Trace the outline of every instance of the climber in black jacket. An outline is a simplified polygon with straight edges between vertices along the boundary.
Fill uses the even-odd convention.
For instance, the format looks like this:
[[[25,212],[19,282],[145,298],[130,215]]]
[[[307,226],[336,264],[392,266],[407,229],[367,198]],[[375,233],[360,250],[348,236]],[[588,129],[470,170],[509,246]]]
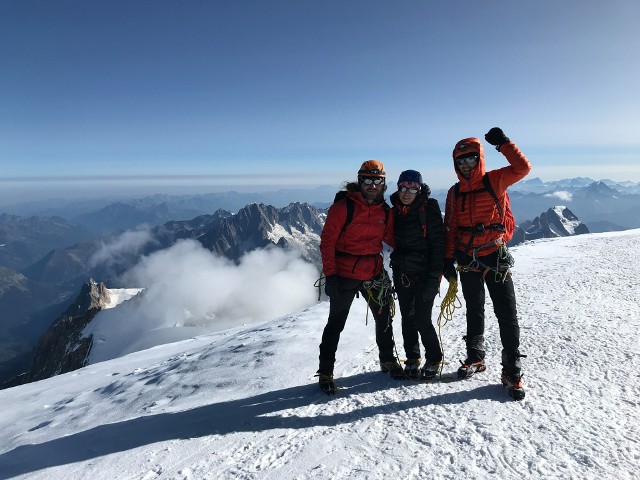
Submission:
[[[443,267],[444,249],[444,235],[442,215],[437,200],[430,198],[430,189],[422,180],[421,174],[414,170],[407,170],[401,173],[397,183],[399,189],[391,197],[392,210],[394,215],[394,226],[395,248],[390,257],[394,283],[402,317],[402,329],[404,348],[407,359],[405,363],[404,375],[411,378],[429,379],[437,375],[442,359],[442,353],[439,340],[431,319],[431,313],[435,297],[438,292]],[[421,369],[420,338],[425,350],[425,364]]]

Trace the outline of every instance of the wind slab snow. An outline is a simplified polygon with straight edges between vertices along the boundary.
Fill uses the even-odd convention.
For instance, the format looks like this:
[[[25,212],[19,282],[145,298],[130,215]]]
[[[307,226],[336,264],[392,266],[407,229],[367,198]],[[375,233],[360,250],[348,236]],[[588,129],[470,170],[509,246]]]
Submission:
[[[256,326],[242,327],[142,351],[50,379],[1,391],[0,478],[56,479],[380,479],[392,477],[407,479],[635,479],[640,462],[639,355],[640,303],[638,246],[640,230],[534,241],[512,249],[516,260],[514,277],[518,298],[527,397],[521,402],[512,401],[499,383],[500,346],[496,321],[487,303],[487,371],[466,381],[425,383],[397,381],[378,371],[372,318],[365,326],[365,301],[356,300],[339,346],[335,373],[340,391],[334,398],[320,393],[313,375],[317,367],[318,344],[328,313],[328,302]],[[442,331],[447,371],[454,371],[463,355],[464,307]],[[393,326],[401,358],[400,318],[398,313]]]

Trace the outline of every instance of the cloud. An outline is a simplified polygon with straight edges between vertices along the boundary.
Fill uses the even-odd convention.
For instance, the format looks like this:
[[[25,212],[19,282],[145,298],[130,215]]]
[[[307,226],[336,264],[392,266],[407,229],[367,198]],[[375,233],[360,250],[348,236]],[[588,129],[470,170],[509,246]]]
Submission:
[[[548,193],[543,196],[548,197],[555,197],[563,201],[570,202],[572,199],[572,193],[567,191],[557,191],[552,193]]]
[[[276,248],[252,251],[244,256],[238,265],[205,249],[199,242],[192,240],[183,240],[169,248],[146,257],[124,277],[129,285],[146,287],[145,295],[147,307],[153,310],[152,314],[164,326],[212,326],[219,327],[223,324],[238,324],[270,319],[310,305],[316,299],[313,284],[317,276],[315,268],[304,260],[296,253]]]
[[[133,255],[137,255],[148,243],[155,242],[151,233],[148,229],[135,230],[127,231],[115,237],[105,241],[103,240],[99,248],[89,259],[89,265],[93,267],[100,265],[108,267],[121,263]]]
[[[95,337],[91,363],[105,360],[150,347],[244,324],[269,320],[307,307],[317,300],[317,293],[313,285],[318,275],[314,266],[303,260],[297,252],[275,248],[255,250],[245,255],[237,265],[225,258],[217,256],[196,241],[191,239],[179,241],[169,248],[147,256],[121,278],[129,287],[144,287],[144,293],[116,308],[102,312],[85,333],[93,333]]]

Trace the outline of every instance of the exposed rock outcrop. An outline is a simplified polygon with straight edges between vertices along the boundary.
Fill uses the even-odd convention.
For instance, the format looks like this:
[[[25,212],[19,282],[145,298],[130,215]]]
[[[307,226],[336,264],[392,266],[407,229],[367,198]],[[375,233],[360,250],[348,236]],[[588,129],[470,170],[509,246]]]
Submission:
[[[42,336],[37,346],[31,368],[26,372],[16,377],[3,385],[3,388],[14,386],[39,380],[75,370],[85,366],[92,344],[92,337],[81,337],[84,328],[109,301],[109,291],[103,283],[97,283],[91,279],[83,285],[79,294],[73,303],[51,326]]]

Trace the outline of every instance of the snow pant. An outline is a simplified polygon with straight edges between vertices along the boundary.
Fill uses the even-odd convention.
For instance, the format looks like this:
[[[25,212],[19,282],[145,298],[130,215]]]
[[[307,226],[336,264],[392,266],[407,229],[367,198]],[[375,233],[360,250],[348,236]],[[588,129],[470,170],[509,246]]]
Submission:
[[[424,347],[426,361],[430,363],[442,361],[442,353],[438,337],[431,318],[434,300],[439,288],[439,279],[435,279],[425,274],[406,274],[394,271],[394,285],[397,296],[402,317],[402,329],[404,349],[407,359],[421,359],[419,340],[421,340]]]
[[[366,300],[369,294],[363,285],[363,281],[338,276],[340,295],[330,299],[330,308],[328,321],[324,329],[320,346],[319,365],[319,372],[327,374],[333,374],[335,358],[340,336],[345,326],[349,311],[355,297],[359,291]],[[389,304],[380,306],[372,299],[369,306],[372,312],[375,322],[376,341],[379,352],[379,358],[381,362],[391,361],[395,360],[392,321]],[[373,299],[377,297],[380,291],[372,290]]]
[[[498,321],[500,335],[502,346],[502,363],[503,369],[506,373],[520,375],[521,367],[519,347],[520,343],[520,330],[517,317],[516,301],[513,281],[510,274],[505,278],[496,278],[495,272],[489,270],[483,277],[483,272],[478,271],[460,272],[460,280],[466,307],[467,335],[465,336],[468,362],[475,362],[485,359],[484,343],[485,317],[484,307],[485,301],[485,283],[493,304],[493,309]],[[479,257],[480,261],[485,264],[491,266],[495,265],[497,260],[497,252],[483,257]],[[456,251],[456,257],[459,265],[468,265],[472,259]]]

